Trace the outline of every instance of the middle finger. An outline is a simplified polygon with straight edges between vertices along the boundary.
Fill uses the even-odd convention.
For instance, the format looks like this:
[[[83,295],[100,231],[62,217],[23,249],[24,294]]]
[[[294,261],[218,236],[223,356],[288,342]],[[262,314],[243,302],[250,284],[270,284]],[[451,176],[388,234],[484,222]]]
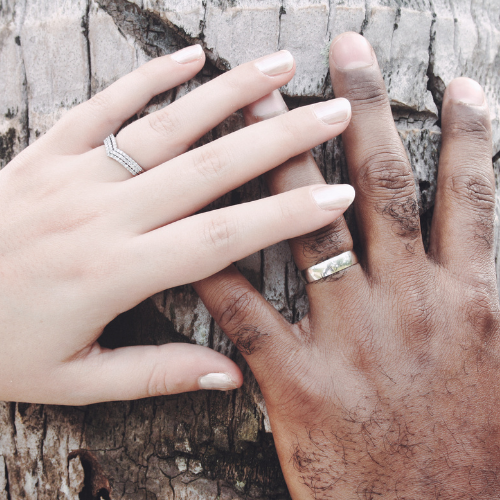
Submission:
[[[136,231],[147,232],[191,214],[231,190],[293,157],[341,133],[348,124],[350,116],[350,105],[344,98],[302,107],[291,112],[237,131],[206,145],[188,152],[140,176],[118,186],[122,206],[116,211]]]
[[[365,266],[369,274],[381,276],[408,264],[414,265],[426,259],[421,237],[419,211],[412,170],[395,126],[385,86],[373,51],[366,39],[355,33],[347,33],[338,37],[332,44],[330,51],[331,76],[335,94],[349,99],[352,106],[352,118],[349,126],[343,134],[343,141],[349,168],[349,176],[357,194],[357,201],[355,205],[357,220],[364,246]]]

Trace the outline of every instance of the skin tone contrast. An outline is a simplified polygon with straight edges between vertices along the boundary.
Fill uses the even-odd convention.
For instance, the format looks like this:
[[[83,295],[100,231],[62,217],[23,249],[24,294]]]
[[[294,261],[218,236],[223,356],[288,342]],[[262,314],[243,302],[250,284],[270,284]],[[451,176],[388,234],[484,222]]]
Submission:
[[[229,390],[243,384],[240,369],[221,354],[192,344],[102,349],[97,342],[104,326],[116,316],[158,291],[191,281],[217,322],[244,355],[259,382],[270,416],[277,451],[292,498],[349,499],[495,499],[500,491],[500,311],[492,246],[496,187],[491,162],[490,117],[482,87],[465,77],[450,82],[442,101],[442,148],[429,250],[424,250],[412,170],[394,123],[376,56],[366,40],[351,32],[335,38],[329,54],[335,100],[289,111],[276,90],[294,76],[292,55],[284,51],[247,63],[193,91],[165,108],[120,129],[121,126],[154,96],[193,77],[204,65],[203,51],[195,46],[152,61],[73,110],[0,172],[0,400],[81,405],[101,401],[137,398],[199,389]],[[310,312],[296,325],[290,325],[261,296],[231,263],[278,240],[288,239],[299,271],[353,248],[353,239],[342,215],[354,197],[354,190],[349,186],[327,186],[308,149],[341,133],[351,181],[356,190],[355,215],[360,238],[356,250],[360,263],[321,281],[307,285]],[[215,198],[264,172],[273,196],[260,201],[192,215]],[[187,151],[196,140],[230,114],[243,107],[248,127],[202,147]],[[117,133],[118,145],[147,171],[135,178],[106,154],[102,142],[111,133]]]
[[[198,45],[151,61],[68,113],[46,134],[25,150],[0,172],[0,400],[78,405],[103,401],[132,399],[203,389],[230,390],[242,385],[242,373],[232,360],[205,347],[186,344],[128,347],[112,350],[102,348],[97,341],[104,328],[113,318],[161,290],[206,278],[231,263],[275,242],[319,229],[337,219],[355,198],[351,185],[325,187],[321,182],[254,202],[193,215],[216,198],[281,163],[343,132],[352,114],[348,100],[342,98],[305,107],[236,132],[204,146],[187,151],[193,143],[229,115],[289,82],[295,71],[293,56],[283,50],[240,66],[202,86],[163,109],[138,120],[117,132],[125,121],[142,109],[151,98],[192,78],[204,66],[204,53]],[[115,132],[118,145],[146,171],[135,178],[116,161],[106,156],[103,139]]]
[[[293,499],[427,499],[460,500],[497,498],[500,490],[500,384],[499,306],[495,272],[493,240],[495,194],[489,112],[481,86],[465,77],[452,81],[445,92],[442,110],[442,144],[430,245],[426,253],[420,231],[419,210],[411,166],[394,125],[389,102],[375,54],[365,38],[349,32],[334,39],[330,52],[331,76],[335,95],[349,100],[353,110],[350,124],[342,135],[351,181],[357,193],[354,208],[361,242],[355,250],[361,262],[327,279],[306,285],[311,311],[297,324],[290,326],[232,266],[194,285],[215,319],[244,355],[260,385],[269,413],[273,434],[287,484]],[[299,270],[353,248],[353,240],[342,217],[322,230],[289,241]],[[271,192],[277,194],[324,181],[310,154],[305,153],[266,173]],[[276,92],[245,109],[247,124],[286,115],[286,108]]]

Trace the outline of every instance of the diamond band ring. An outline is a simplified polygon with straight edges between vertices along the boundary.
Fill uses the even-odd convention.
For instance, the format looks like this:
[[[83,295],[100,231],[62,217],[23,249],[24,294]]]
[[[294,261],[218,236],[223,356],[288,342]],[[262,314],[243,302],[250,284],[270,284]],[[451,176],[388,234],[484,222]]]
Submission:
[[[140,165],[128,155],[117,147],[116,138],[112,133],[104,140],[104,144],[106,149],[107,156],[117,161],[124,167],[134,176],[138,175],[144,172]]]
[[[302,278],[307,284],[330,276],[358,263],[357,257],[353,251],[348,251],[303,270],[301,273]]]

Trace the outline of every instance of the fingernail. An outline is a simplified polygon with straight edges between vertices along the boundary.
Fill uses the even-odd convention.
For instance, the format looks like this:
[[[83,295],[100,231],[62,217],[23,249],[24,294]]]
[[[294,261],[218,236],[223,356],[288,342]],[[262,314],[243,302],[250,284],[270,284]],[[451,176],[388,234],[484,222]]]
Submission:
[[[371,66],[374,61],[373,52],[371,46],[365,38],[357,33],[350,32],[341,35],[333,41],[330,50],[331,57],[334,63],[339,69],[347,70],[361,68]]]
[[[351,107],[349,101],[343,97],[329,101],[318,103],[313,106],[313,110],[318,119],[329,125],[343,122],[350,118],[351,114]]]
[[[260,71],[269,76],[276,76],[285,73],[289,71],[293,68],[294,60],[292,55],[289,51],[283,50],[278,52],[264,57],[255,62],[256,66]]]
[[[350,185],[344,184],[346,185],[329,185],[323,186],[313,189],[312,194],[317,204],[321,209],[325,210],[346,209],[353,202],[355,195],[354,188]]]
[[[193,45],[180,50],[172,54],[171,53],[171,58],[175,61],[182,64],[189,63],[198,60],[202,57],[203,53],[203,48],[199,45]]]
[[[285,113],[288,109],[279,91],[276,90],[251,104],[248,107],[249,112],[254,116],[260,119],[266,119]]]
[[[204,376],[199,379],[199,385],[200,389],[207,390],[218,390],[225,391],[234,389],[238,388],[236,384],[228,374],[224,373],[211,373]]]
[[[482,88],[478,82],[468,78],[462,77],[453,80],[448,86],[447,91],[447,97],[464,104],[474,105],[478,106],[484,104],[484,93]]]

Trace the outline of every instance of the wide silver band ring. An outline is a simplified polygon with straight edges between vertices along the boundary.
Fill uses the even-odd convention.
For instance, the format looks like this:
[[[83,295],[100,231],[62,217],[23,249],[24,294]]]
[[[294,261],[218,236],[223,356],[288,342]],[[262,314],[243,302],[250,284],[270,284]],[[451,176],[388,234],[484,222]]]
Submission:
[[[301,271],[301,277],[306,283],[310,283],[322,279],[339,272],[358,263],[357,255],[352,251],[347,251],[343,253]]]
[[[104,140],[104,144],[106,149],[107,156],[117,161],[124,167],[134,176],[138,175],[143,173],[144,171],[135,160],[134,160],[128,155],[117,147],[116,138],[112,133]]]

